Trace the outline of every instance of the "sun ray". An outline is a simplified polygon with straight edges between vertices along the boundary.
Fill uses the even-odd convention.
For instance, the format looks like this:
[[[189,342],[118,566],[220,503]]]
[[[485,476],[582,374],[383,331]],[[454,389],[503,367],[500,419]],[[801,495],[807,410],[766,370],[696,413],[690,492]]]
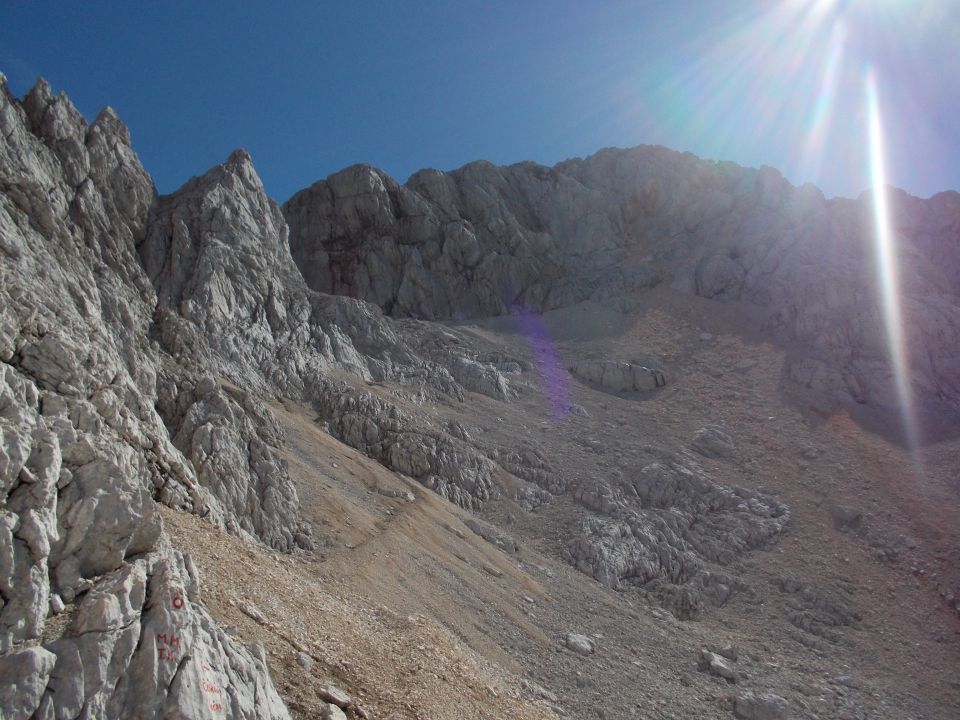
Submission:
[[[866,75],[866,91],[868,107],[868,136],[874,224],[874,246],[883,314],[898,404],[902,415],[903,429],[911,451],[915,453],[918,447],[918,430],[914,415],[909,378],[909,369],[902,311],[900,303],[901,297],[897,256],[888,198],[884,136],[876,76],[872,68],[868,68]]]
[[[842,19],[834,24],[831,35],[830,46],[821,79],[816,101],[811,112],[805,147],[801,162],[800,177],[816,182],[820,173],[826,139],[830,129],[836,96],[838,74],[843,62],[846,27]]]

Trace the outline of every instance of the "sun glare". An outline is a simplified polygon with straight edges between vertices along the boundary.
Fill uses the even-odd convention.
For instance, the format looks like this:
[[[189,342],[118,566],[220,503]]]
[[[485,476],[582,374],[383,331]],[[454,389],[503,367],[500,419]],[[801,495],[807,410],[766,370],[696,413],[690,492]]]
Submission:
[[[846,38],[846,24],[839,19],[832,28],[830,45],[822,73],[816,100],[811,111],[804,155],[801,159],[801,177],[819,178],[823,158],[826,139],[830,129],[835,102],[838,72],[843,62],[844,46]]]
[[[908,364],[900,299],[899,272],[895,241],[890,215],[885,158],[886,153],[877,80],[874,70],[869,68],[865,79],[868,116],[868,133],[871,187],[874,224],[874,246],[883,314],[898,403],[902,414],[904,429],[911,450],[915,451],[918,447],[917,426],[913,416]]]

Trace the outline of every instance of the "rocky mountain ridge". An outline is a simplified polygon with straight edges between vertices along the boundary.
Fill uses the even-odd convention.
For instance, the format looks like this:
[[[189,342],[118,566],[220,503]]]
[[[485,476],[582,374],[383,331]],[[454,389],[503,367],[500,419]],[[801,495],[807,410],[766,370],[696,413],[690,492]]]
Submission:
[[[748,169],[729,162],[716,163],[658,147],[643,146],[627,150],[610,149],[548,168],[528,162],[500,168],[481,161],[447,173],[421,170],[402,185],[375,168],[359,165],[344,170],[294,195],[282,208],[291,229],[291,251],[308,284],[318,291],[353,296],[378,304],[388,315],[438,319],[462,319],[529,311],[540,312],[590,300],[622,307],[631,294],[664,282],[691,294],[721,301],[740,301],[762,309],[767,327],[798,346],[790,370],[794,380],[843,400],[890,407],[897,405],[876,275],[871,197],[827,200],[815,186],[794,187],[772,168]],[[960,194],[946,191],[925,201],[891,189],[890,205],[897,238],[912,391],[920,406],[957,408],[960,372],[954,351],[958,338]]]
[[[592,474],[582,460],[564,465],[535,447],[485,439],[461,421],[443,420],[435,408],[485,402],[504,408],[544,392],[528,361],[426,319],[538,312],[583,302],[627,308],[660,282],[704,298],[746,299],[765,308],[809,352],[793,364],[793,377],[824,391],[881,405],[890,401],[878,309],[868,303],[848,318],[848,304],[870,292],[870,275],[851,271],[865,251],[838,248],[825,226],[859,238],[861,207],[792,188],[772,171],[749,171],[648,148],[608,152],[548,169],[529,164],[503,169],[479,162],[449,174],[422,170],[403,187],[373,168],[350,168],[302,192],[280,207],[266,195],[249,156],[242,150],[169,196],[159,196],[132,149],[129,132],[109,108],[88,124],[63,94],[55,96],[43,80],[19,101],[0,78],[0,493],[0,706],[9,717],[290,717],[268,674],[264,649],[240,642],[207,612],[193,560],[165,536],[157,504],[198,516],[242,539],[283,552],[309,556],[321,541],[316,520],[306,516],[286,459],[287,432],[268,403],[284,400],[309,408],[328,435],[469,511],[499,502],[569,523],[556,555],[609,588],[639,587],[679,618],[695,618],[743,589],[741,564],[751,552],[775,544],[791,518],[790,508],[771,494],[722,481],[700,459],[734,452],[722,428],[705,428],[688,448],[646,447],[617,472]],[[937,258],[908,266],[916,332],[914,385],[919,397],[952,405],[957,399],[955,276],[958,199],[948,194],[924,202],[898,196],[902,229],[912,235],[911,259],[925,248]],[[579,361],[567,370],[608,393],[657,391],[671,375],[645,359],[632,362]],[[478,535],[507,549],[503,536],[478,524]],[[829,280],[840,275],[847,281],[835,294]],[[565,399],[565,414],[584,411]]]

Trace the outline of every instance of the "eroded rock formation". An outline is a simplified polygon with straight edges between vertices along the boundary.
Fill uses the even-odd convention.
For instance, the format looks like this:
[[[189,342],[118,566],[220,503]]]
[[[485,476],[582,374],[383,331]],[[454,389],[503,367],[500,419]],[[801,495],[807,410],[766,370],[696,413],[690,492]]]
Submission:
[[[655,146],[624,150],[610,149],[548,168],[528,162],[501,168],[480,161],[448,173],[424,169],[402,185],[367,165],[348,168],[294,195],[283,207],[290,226],[292,253],[311,288],[373,301],[391,315],[427,318],[464,318],[563,307],[589,298],[620,307],[630,293],[667,280],[684,291],[717,301],[741,301],[764,309],[768,326],[804,348],[792,358],[790,374],[795,381],[841,399],[890,407],[898,404],[887,345],[875,258],[871,197],[827,200],[814,186],[794,187],[772,168],[748,169],[729,162],[714,163]],[[891,188],[890,203],[898,245],[902,308],[911,388],[921,405],[960,407],[960,363],[957,359],[960,250],[960,194],[947,191],[924,201]]]

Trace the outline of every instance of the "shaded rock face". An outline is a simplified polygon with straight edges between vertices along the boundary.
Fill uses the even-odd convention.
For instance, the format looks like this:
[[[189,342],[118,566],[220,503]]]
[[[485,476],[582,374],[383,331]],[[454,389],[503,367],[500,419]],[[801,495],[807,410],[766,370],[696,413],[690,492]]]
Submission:
[[[564,174],[530,163],[502,168],[478,161],[450,174],[427,169],[415,174],[404,187],[373,167],[353,166],[294,195],[283,207],[291,229],[290,248],[309,285],[319,291],[358,297],[376,303],[391,315],[425,318],[466,318],[502,314],[516,308],[543,310],[657,283],[658,276],[640,262],[629,268],[617,262],[624,235],[619,220],[604,212],[602,197]]]
[[[594,384],[607,391],[616,393],[620,392],[649,391],[665,386],[667,383],[665,374],[661,370],[625,362],[586,360],[572,365],[569,369],[572,374],[585,381]]]
[[[769,327],[806,348],[793,358],[789,374],[794,381],[844,400],[889,407],[897,404],[879,293],[870,195],[828,201],[813,186],[793,187],[774,169],[751,170],[729,163],[714,163],[655,146],[607,151],[547,168],[529,162],[502,168],[481,162],[447,173],[424,169],[402,185],[367,165],[349,168],[293,196],[284,206],[293,256],[311,288],[370,300],[392,315],[426,318],[468,318],[526,310],[542,311],[590,299],[618,306],[626,294],[670,278],[674,287],[717,301],[744,301],[767,309]],[[891,189],[891,211],[898,243],[902,309],[912,391],[921,403],[960,406],[960,363],[954,350],[960,338],[958,270],[960,266],[960,195],[950,191],[924,201]]]

